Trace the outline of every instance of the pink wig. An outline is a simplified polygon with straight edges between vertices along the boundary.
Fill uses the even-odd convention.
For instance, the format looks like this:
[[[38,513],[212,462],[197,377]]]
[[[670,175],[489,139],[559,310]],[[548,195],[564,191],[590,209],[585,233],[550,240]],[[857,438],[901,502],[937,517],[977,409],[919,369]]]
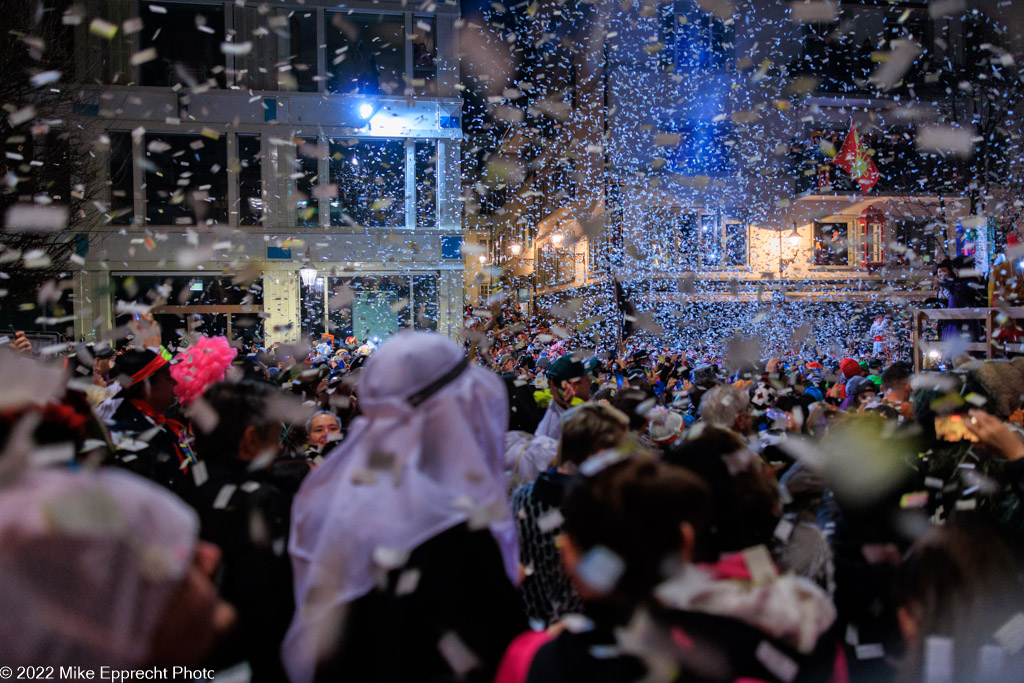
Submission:
[[[182,405],[188,406],[204,393],[209,386],[224,379],[227,370],[238,351],[231,347],[227,339],[222,336],[210,337],[200,336],[194,345],[180,352],[175,360],[180,361],[170,367],[171,376],[178,382],[174,391]]]

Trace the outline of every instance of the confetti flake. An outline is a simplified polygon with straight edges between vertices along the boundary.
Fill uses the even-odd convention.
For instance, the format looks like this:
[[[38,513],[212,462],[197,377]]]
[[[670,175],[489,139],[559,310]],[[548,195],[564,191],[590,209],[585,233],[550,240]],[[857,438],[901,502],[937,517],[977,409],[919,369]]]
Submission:
[[[96,18],[91,21],[89,28],[90,32],[91,33],[107,40],[113,39],[118,30],[118,26],[100,18]]]

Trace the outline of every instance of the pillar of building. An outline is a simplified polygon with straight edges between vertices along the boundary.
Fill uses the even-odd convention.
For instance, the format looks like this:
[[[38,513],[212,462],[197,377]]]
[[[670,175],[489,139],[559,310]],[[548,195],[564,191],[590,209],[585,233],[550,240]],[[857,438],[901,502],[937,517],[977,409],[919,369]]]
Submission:
[[[109,339],[114,320],[112,301],[110,294],[111,281],[108,272],[103,270],[96,271],[80,270],[74,274],[74,330],[75,338],[89,341]]]
[[[276,342],[287,343],[294,343],[299,341],[301,333],[301,323],[299,313],[300,286],[297,271],[265,271],[263,279],[265,344],[268,346]]]
[[[463,274],[461,270],[445,270],[440,272],[438,319],[438,332],[457,341],[462,341],[462,308],[465,294]]]

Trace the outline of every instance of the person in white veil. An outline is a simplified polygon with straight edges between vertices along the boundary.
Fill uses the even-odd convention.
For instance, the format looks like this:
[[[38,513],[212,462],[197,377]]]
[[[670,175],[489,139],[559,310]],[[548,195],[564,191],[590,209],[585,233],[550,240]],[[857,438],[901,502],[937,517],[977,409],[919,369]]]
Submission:
[[[507,393],[500,379],[490,371],[470,363],[456,343],[431,332],[406,332],[389,339],[367,360],[358,387],[361,415],[352,425],[349,435],[305,480],[293,504],[289,549],[294,570],[296,612],[283,646],[283,660],[292,683],[320,680],[490,680],[505,647],[526,624],[514,586],[518,578],[518,549],[503,478],[503,439],[508,423]]]

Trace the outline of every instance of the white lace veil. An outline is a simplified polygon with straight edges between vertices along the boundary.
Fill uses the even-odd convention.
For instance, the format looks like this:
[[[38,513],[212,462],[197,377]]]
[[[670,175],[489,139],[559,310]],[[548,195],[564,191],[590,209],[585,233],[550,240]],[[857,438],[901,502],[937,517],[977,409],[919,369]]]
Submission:
[[[507,576],[515,582],[518,569],[518,547],[503,480],[503,442],[508,420],[507,394],[502,382],[494,373],[467,362],[464,353],[453,341],[430,332],[404,332],[389,339],[368,359],[357,389],[362,416],[355,421],[347,437],[304,482],[294,502],[289,550],[294,568],[296,611],[283,648],[285,665],[293,683],[307,683],[313,679],[317,662],[338,642],[345,604],[369,592],[383,572],[402,564],[408,553],[434,536],[467,520],[472,526],[489,527],[502,552]]]

